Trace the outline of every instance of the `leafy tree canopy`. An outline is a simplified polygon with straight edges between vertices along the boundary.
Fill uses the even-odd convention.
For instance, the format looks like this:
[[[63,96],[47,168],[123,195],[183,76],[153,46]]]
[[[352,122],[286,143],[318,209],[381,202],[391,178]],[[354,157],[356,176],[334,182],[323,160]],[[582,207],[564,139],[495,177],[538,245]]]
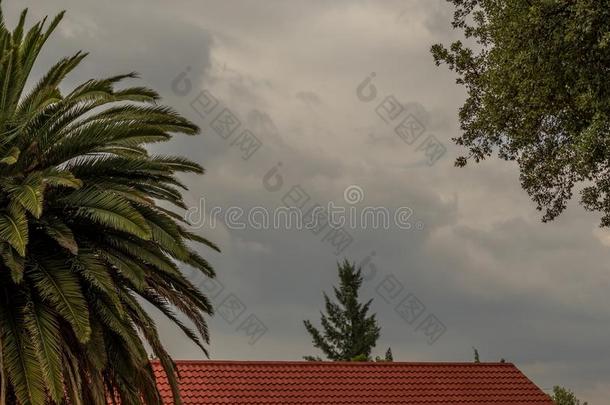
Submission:
[[[555,386],[553,389],[553,394],[552,399],[556,405],[581,405],[580,399],[579,401],[573,392],[563,387]],[[583,405],[587,405],[587,401],[581,404]]]
[[[446,47],[440,44],[434,45],[432,51],[436,64],[444,63],[458,75],[457,83],[465,87],[469,96],[459,112],[462,135],[454,139],[458,145],[466,147],[470,153],[457,159],[456,164],[463,167],[470,160],[478,162],[495,153],[502,159],[516,161],[519,166],[521,183],[543,214],[543,221],[552,220],[561,213],[572,196],[575,185],[582,186],[580,200],[587,210],[602,212],[601,226],[610,226],[610,65],[610,0],[449,0],[455,7],[453,27],[462,31],[467,39],[468,45],[459,40]]]

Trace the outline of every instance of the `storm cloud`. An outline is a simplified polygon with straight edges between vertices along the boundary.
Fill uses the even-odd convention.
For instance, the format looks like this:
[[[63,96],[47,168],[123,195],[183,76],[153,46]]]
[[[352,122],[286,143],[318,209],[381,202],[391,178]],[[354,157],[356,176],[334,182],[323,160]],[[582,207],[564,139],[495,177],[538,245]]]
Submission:
[[[544,390],[558,384],[570,387],[592,403],[603,403],[610,395],[610,295],[610,232],[598,229],[598,218],[574,204],[554,223],[542,224],[532,202],[520,187],[516,166],[495,160],[458,170],[452,163],[462,151],[450,142],[459,132],[457,111],[466,96],[449,71],[435,68],[428,50],[433,43],[450,41],[458,35],[450,29],[451,8],[442,0],[301,2],[113,0],[104,2],[67,0],[49,1],[3,1],[8,24],[14,23],[21,8],[27,6],[33,19],[67,9],[67,17],[41,57],[34,74],[39,75],[59,58],[83,49],[92,53],[66,86],[85,79],[132,71],[141,72],[140,82],[161,91],[165,102],[202,126],[202,136],[178,139],[152,149],[157,153],[186,155],[204,165],[208,173],[202,177],[184,177],[191,190],[185,197],[190,206],[223,207],[280,207],[292,189],[305,191],[309,203],[345,205],[344,189],[356,185],[364,192],[357,207],[411,208],[413,229],[349,229],[353,242],[340,252],[322,235],[306,230],[233,229],[222,222],[212,229],[204,223],[195,230],[220,244],[223,254],[201,250],[218,271],[218,283],[196,280],[220,310],[210,324],[212,333],[211,354],[214,359],[249,359],[294,360],[315,353],[301,320],[318,321],[323,292],[336,281],[336,262],[345,258],[362,263],[369,276],[362,293],[373,300],[383,330],[376,355],[391,346],[397,361],[471,361],[473,345],[479,349],[483,361],[513,361]],[[384,122],[382,104],[394,100],[422,131],[418,140],[406,139],[394,130],[398,122]],[[202,358],[202,354],[157,314],[164,341],[176,358]],[[418,324],[431,315],[447,329],[433,344]],[[426,308],[415,322],[396,310],[410,296]],[[421,142],[433,138],[446,148],[446,153],[431,166]],[[240,123],[231,136],[220,132],[214,117],[225,110]],[[245,129],[261,144],[252,155],[238,140]],[[254,339],[248,333],[246,321],[258,320],[267,331]],[[264,179],[274,167],[283,183],[271,192]],[[375,96],[360,97],[357,88],[370,76]],[[230,301],[243,305],[233,315],[220,309]],[[205,96],[218,103],[210,112],[204,107]]]

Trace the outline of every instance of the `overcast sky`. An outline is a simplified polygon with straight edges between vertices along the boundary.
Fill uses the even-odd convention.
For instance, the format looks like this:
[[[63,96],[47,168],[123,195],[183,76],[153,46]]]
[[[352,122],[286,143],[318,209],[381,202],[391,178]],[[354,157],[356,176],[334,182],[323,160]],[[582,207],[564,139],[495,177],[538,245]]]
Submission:
[[[207,168],[206,176],[184,178],[191,190],[186,197],[194,216],[212,208],[276,208],[286,203],[284,196],[296,186],[309,197],[308,205],[333,203],[362,210],[365,206],[412,209],[411,229],[348,229],[353,242],[342,250],[310,230],[230,229],[221,217],[215,227],[200,221],[194,230],[220,244],[223,254],[201,250],[217,269],[219,285],[195,279],[220,307],[235,304],[210,321],[212,340],[210,349],[213,359],[297,360],[308,354],[318,355],[302,325],[303,318],[318,323],[323,289],[329,292],[336,281],[336,261],[346,258],[364,265],[368,278],[363,288],[364,299],[373,298],[372,310],[377,313],[383,332],[375,354],[380,356],[390,346],[399,361],[472,361],[472,346],[478,347],[482,361],[513,361],[543,389],[565,384],[594,404],[605,403],[610,395],[610,233],[597,228],[599,218],[574,204],[554,223],[544,224],[527,195],[521,190],[516,166],[495,160],[460,170],[452,162],[462,152],[450,140],[459,134],[457,111],[466,97],[447,68],[436,68],[428,51],[432,44],[458,38],[450,28],[451,8],[442,0],[364,1],[213,1],[109,0],[3,1],[8,24],[14,24],[18,11],[27,4],[33,19],[65,9],[68,15],[42,54],[34,74],[40,75],[57,59],[83,49],[92,53],[65,86],[90,78],[132,71],[141,72],[141,82],[160,91],[165,101],[202,127],[202,136],[180,139],[153,148],[156,153],[187,155]],[[176,358],[202,358],[202,354],[171,326],[159,317],[159,325],[166,343]],[[410,145],[393,131],[403,117],[414,116],[424,132]],[[241,121],[236,131],[224,140],[211,122],[226,109]],[[385,123],[376,108],[390,95],[405,109],[397,120]],[[447,151],[435,164],[429,165],[423,144],[435,138]],[[244,159],[244,129],[257,138],[261,145],[248,159]],[[417,299],[419,305],[418,318],[394,309]],[[426,321],[433,321],[447,330],[442,335],[426,336]],[[251,321],[260,321],[267,331],[261,336],[245,330]],[[351,186],[359,201],[349,205],[343,192]],[[204,110],[206,96],[212,96],[219,104]],[[372,87],[359,85],[373,73]]]

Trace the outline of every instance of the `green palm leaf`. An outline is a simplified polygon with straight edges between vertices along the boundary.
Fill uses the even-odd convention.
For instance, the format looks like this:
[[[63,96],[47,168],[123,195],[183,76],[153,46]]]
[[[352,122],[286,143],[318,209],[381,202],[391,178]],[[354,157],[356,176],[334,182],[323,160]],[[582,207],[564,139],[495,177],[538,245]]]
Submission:
[[[29,175],[21,182],[16,184],[12,184],[5,182],[4,188],[9,195],[12,201],[18,204],[37,218],[41,217],[43,206],[43,186],[42,175],[36,172]]]
[[[76,178],[71,172],[64,170],[59,170],[54,168],[50,168],[42,173],[42,179],[45,184],[56,186],[62,186],[77,189],[82,187],[82,181]]]
[[[37,260],[31,268],[26,270],[28,278],[32,280],[34,286],[39,292],[41,297],[54,305],[58,313],[64,317],[71,325],[79,341],[86,343],[91,333],[87,305],[82,292],[78,277],[67,267],[65,262],[54,258],[43,258]]]
[[[55,312],[41,302],[36,302],[29,306],[25,315],[25,323],[34,343],[36,350],[38,361],[48,389],[52,398],[55,402],[59,403],[63,397],[63,381],[61,351],[61,339],[59,323]]]
[[[24,258],[19,255],[8,243],[0,243],[0,254],[4,263],[11,271],[11,275],[13,282],[17,284],[21,283],[23,276],[25,266],[25,262]]]
[[[65,205],[76,209],[74,215],[108,227],[117,230],[127,232],[143,239],[147,240],[151,238],[151,231],[145,220],[139,212],[124,198],[114,193],[96,189],[83,189],[72,193],[59,201]]]
[[[62,220],[55,216],[46,216],[38,222],[47,234],[49,236],[55,240],[59,245],[67,250],[75,256],[78,252],[78,245],[71,230]]]
[[[168,141],[177,134],[196,135],[200,129],[172,109],[158,104],[159,94],[147,87],[123,85],[124,81],[138,78],[135,73],[90,80],[64,92],[64,81],[88,54],[81,52],[58,61],[36,83],[29,75],[46,41],[62,19],[62,12],[47,25],[46,19],[26,30],[24,11],[12,32],[5,27],[0,9],[0,375],[6,383],[0,390],[0,400],[10,405],[88,404],[105,405],[111,397],[120,399],[122,404],[162,405],[149,358],[147,347],[160,359],[171,385],[175,404],[181,403],[178,380],[172,360],[162,344],[153,320],[140,304],[145,301],[155,307],[207,354],[205,343],[210,339],[205,318],[214,312],[209,301],[182,273],[179,266],[190,265],[212,277],[215,273],[205,258],[193,248],[191,241],[218,250],[212,242],[189,231],[181,214],[172,210],[186,208],[180,191],[187,189],[178,177],[179,173],[203,174],[202,166],[181,157],[150,155],[146,144]],[[28,82],[35,84],[25,93]]]
[[[15,205],[10,205],[6,213],[0,213],[0,239],[9,243],[21,256],[25,256],[26,247],[28,243],[28,223],[27,218],[23,209]]]
[[[24,314],[19,311],[19,306],[14,304],[23,302],[23,297],[13,296],[15,298],[9,302],[3,302],[0,306],[0,318],[3,326],[1,331],[2,337],[2,350],[4,366],[12,385],[15,394],[20,403],[24,405],[44,405],[45,401],[44,382],[42,371],[38,363],[37,355],[31,338],[22,326],[25,322]]]
[[[12,165],[16,163],[20,155],[20,150],[16,147],[12,147],[8,153],[3,157],[0,159],[0,163],[7,165]]]

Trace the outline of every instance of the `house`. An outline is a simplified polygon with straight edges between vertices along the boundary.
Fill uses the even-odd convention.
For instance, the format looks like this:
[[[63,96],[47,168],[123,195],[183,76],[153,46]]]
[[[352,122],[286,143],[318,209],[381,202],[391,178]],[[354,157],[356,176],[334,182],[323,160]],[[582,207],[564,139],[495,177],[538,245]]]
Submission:
[[[286,362],[264,361],[177,361],[182,396],[185,405],[238,404],[286,405],[291,404],[342,405],[382,405],[398,404],[443,405],[553,405],[551,399],[511,363],[442,363],[366,362]],[[159,388],[166,404],[173,404],[170,387],[159,363],[153,365]]]

